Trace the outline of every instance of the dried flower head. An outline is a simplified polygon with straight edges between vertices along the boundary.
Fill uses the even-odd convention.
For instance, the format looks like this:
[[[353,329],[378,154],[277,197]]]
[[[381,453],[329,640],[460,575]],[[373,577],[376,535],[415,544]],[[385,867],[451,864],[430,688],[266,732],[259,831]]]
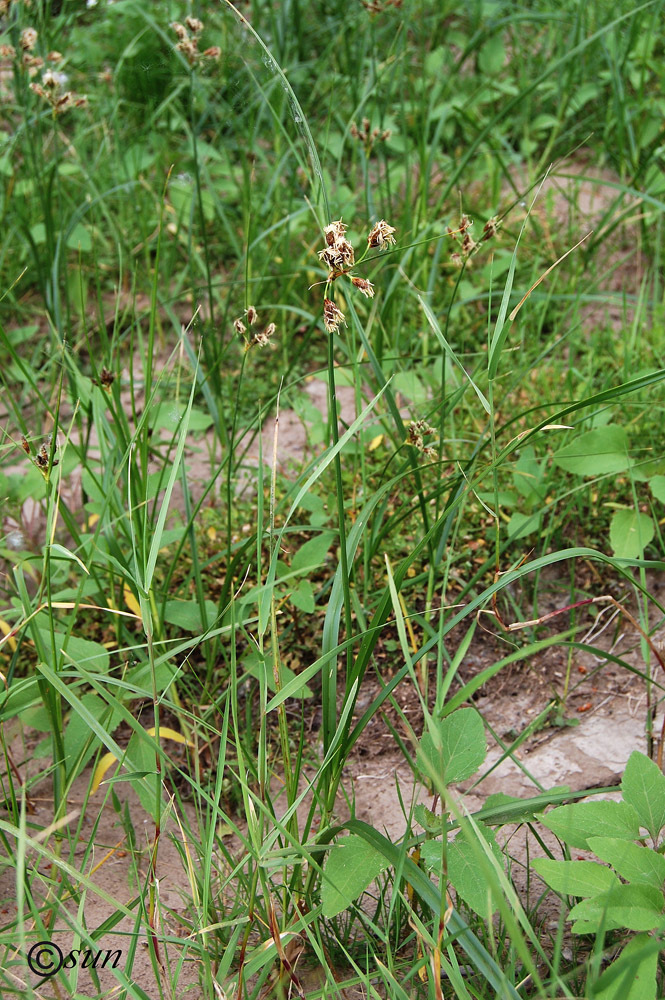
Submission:
[[[368,243],[369,247],[374,248],[384,249],[390,244],[397,245],[393,235],[396,231],[395,227],[390,226],[385,220],[379,220],[373,227],[368,236]]]
[[[324,301],[324,315],[323,313],[324,324],[328,332],[337,332],[340,323],[345,323],[345,316],[332,300],[325,298]]]
[[[367,154],[371,153],[372,148],[377,141],[387,141],[392,134],[390,130],[382,130],[378,128],[371,129],[371,122],[366,116],[362,121],[360,129],[354,121],[350,127],[350,135],[364,145]]]
[[[254,306],[250,305],[246,310],[246,314],[249,325],[253,325],[257,320],[258,314]]]
[[[221,56],[221,48],[218,46],[211,46],[205,50],[202,54],[206,58],[214,60],[218,60]]]
[[[488,239],[492,238],[496,235],[498,227],[498,221],[496,215],[487,220],[483,228],[484,239]]]
[[[373,298],[375,293],[374,287],[371,282],[365,279],[351,276],[351,283],[360,290],[362,294],[369,298]]]
[[[436,450],[424,444],[424,437],[434,434],[435,430],[423,419],[411,421],[407,428],[407,443],[415,448],[429,458],[436,457]]]
[[[92,379],[93,384],[98,385],[109,392],[116,377],[115,373],[104,366],[101,368],[99,380],[95,379]]]
[[[338,273],[354,265],[354,249],[345,236],[347,227],[340,219],[323,228],[326,242],[326,247],[318,253],[320,260],[325,263],[331,273],[336,277]]]
[[[236,318],[233,323],[236,333],[242,336],[246,333],[246,326],[241,318]]]
[[[185,23],[188,29],[195,34],[199,33],[203,30],[204,26],[202,21],[196,17],[190,16],[186,16]]]
[[[450,257],[451,263],[457,268],[461,269],[464,263],[464,259],[461,254],[457,252],[453,252]]]
[[[176,48],[178,50],[185,56],[190,65],[194,65],[199,57],[199,53],[197,47],[197,38],[188,38],[185,40],[177,43]]]
[[[270,340],[276,331],[276,327],[274,323],[271,322],[262,332],[258,332],[254,335],[253,342],[254,343],[261,347],[267,346],[269,344]]]
[[[331,222],[328,226],[324,227],[324,232],[326,240],[327,246],[335,246],[337,242],[344,239],[346,231],[348,227],[340,220]]]
[[[179,22],[173,22],[171,25],[172,30],[174,31],[179,41],[183,42],[189,39],[188,33],[184,25]]]
[[[0,45],[0,58],[9,59],[14,59],[16,56],[16,52],[13,46],[8,44]]]
[[[52,438],[50,435],[41,446],[35,458],[35,463],[42,473],[45,479],[48,480],[51,469],[59,464],[59,460],[54,458],[51,463],[50,456]]]
[[[22,49],[29,52],[33,50],[37,41],[38,35],[37,31],[33,28],[24,28],[21,33],[20,38],[20,44]]]
[[[59,52],[54,50],[48,53],[47,58],[47,62],[60,62],[64,56]]]

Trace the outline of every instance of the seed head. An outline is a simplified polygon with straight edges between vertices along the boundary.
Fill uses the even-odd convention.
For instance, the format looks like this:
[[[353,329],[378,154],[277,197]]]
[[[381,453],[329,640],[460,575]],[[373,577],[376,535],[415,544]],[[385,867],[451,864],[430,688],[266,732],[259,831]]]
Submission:
[[[242,336],[246,333],[246,327],[244,323],[241,318],[236,318],[233,323],[236,333]]]
[[[326,247],[318,253],[320,260],[325,263],[331,273],[338,272],[354,265],[354,251],[352,246],[345,236],[347,227],[340,219],[323,228],[326,242]]]
[[[247,320],[250,326],[254,324],[257,320],[258,314],[254,306],[250,305],[246,311]]]
[[[334,246],[329,246],[318,252],[318,255],[321,261],[326,264],[330,272],[337,272],[343,269],[343,256],[339,250]]]
[[[263,332],[258,332],[254,335],[253,342],[254,343],[261,347],[267,346],[269,344],[271,337],[275,334],[276,330],[275,324],[271,322],[264,330]]]
[[[34,49],[38,36],[37,31],[33,28],[26,28],[21,32],[20,41],[21,48],[25,51],[31,51]]]
[[[185,23],[188,29],[195,34],[200,33],[204,27],[203,22],[199,19],[192,16],[188,16],[185,20]]]
[[[204,57],[215,60],[219,59],[221,55],[221,48],[218,46],[213,46],[206,49],[202,54]]]
[[[396,231],[395,227],[390,226],[385,220],[380,220],[373,227],[368,236],[368,243],[369,247],[374,248],[385,249],[389,244],[396,245],[396,241],[392,234]]]
[[[323,317],[325,326],[327,331],[333,333],[338,331],[340,323],[345,323],[345,316],[332,300],[324,298],[324,312]]]
[[[362,294],[369,298],[373,298],[375,293],[374,287],[371,282],[365,279],[351,276],[351,281],[353,285],[359,289]]]
[[[0,58],[10,59],[14,59],[16,56],[16,52],[13,46],[8,44],[0,45]]]
[[[171,26],[177,37],[180,42],[187,41],[189,36],[185,26],[178,22],[173,22]]]
[[[496,217],[491,217],[493,218],[488,219],[483,228],[484,238],[487,239],[493,238],[496,234],[498,227],[498,221]]]
[[[39,56],[32,55],[28,52],[24,52],[22,61],[24,66],[28,71],[29,76],[32,78],[37,74],[38,70],[42,68],[44,64],[43,59]]]
[[[339,240],[344,239],[345,234],[348,227],[340,220],[331,222],[328,226],[324,227],[324,232],[326,239],[327,246],[334,246]]]

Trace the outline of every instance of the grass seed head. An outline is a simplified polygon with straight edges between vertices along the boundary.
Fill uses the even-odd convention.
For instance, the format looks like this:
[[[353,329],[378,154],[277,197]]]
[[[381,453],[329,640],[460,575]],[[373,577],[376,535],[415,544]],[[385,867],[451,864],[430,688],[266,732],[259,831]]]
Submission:
[[[29,27],[22,30],[20,37],[20,44],[22,49],[26,52],[31,52],[34,48],[37,42],[38,34],[34,28]]]
[[[261,347],[267,346],[276,331],[276,325],[272,322],[261,332],[257,332],[254,336],[253,343]]]
[[[351,281],[353,285],[359,289],[362,294],[369,298],[373,298],[375,293],[374,287],[371,282],[365,279],[353,276],[351,276]]]
[[[368,236],[368,243],[369,247],[374,248],[385,249],[389,244],[396,245],[396,241],[393,235],[396,231],[395,227],[390,226],[385,220],[380,220],[372,228]]]
[[[323,317],[325,326],[327,331],[332,333],[337,332],[340,324],[345,322],[345,316],[331,299],[324,298],[324,312]]]

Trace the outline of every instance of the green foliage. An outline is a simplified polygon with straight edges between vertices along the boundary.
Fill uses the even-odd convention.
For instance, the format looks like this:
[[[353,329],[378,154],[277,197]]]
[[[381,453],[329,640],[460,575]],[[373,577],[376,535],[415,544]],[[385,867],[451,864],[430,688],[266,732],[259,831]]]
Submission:
[[[461,781],[473,775],[481,766],[486,756],[485,732],[481,717],[474,709],[468,708],[453,713],[439,722],[431,721],[429,731],[424,734],[420,741],[417,756],[417,764],[423,775],[437,788],[445,788],[452,783]]]
[[[486,759],[486,728],[471,699],[505,669],[517,669],[561,641],[574,645],[579,589],[571,582],[567,634],[511,633],[509,652],[461,679],[480,613],[503,611],[513,621],[534,618],[542,580],[584,563],[624,581],[646,602],[645,559],[661,556],[665,471],[662,458],[663,3],[533,2],[304,3],[190,4],[164,0],[85,4],[65,0],[57,17],[49,4],[11,4],[4,17],[1,132],[0,385],[5,424],[0,441],[0,531],[0,733],[6,762],[0,835],[19,913],[0,934],[13,963],[29,927],[59,926],[60,910],[85,941],[85,893],[98,891],[112,909],[105,929],[126,917],[146,936],[160,991],[180,996],[182,968],[197,966],[205,995],[296,995],[291,948],[303,941],[325,975],[322,993],[340,993],[339,969],[348,964],[362,990],[400,997],[445,991],[465,999],[526,996],[653,1000],[662,988],[664,779],[653,762],[634,754],[625,771],[622,803],[566,804],[570,789],[551,789],[524,800],[495,795],[470,819],[455,784],[481,776]],[[337,817],[354,747],[386,713],[415,778],[436,794],[428,809],[402,793],[407,833],[395,843],[353,818],[344,837]],[[569,914],[575,932],[597,934],[597,952],[574,968],[540,939],[539,916],[521,905],[495,828],[511,821],[537,829],[537,817],[573,849],[589,849],[603,862],[544,859],[533,864],[555,891],[576,901]],[[115,807],[134,861],[144,846],[119,795],[128,782],[154,822],[153,842],[132,876],[133,911],[101,888],[82,824]],[[192,894],[176,936],[160,937],[158,847],[171,809],[181,826],[176,840]],[[343,219],[357,255],[353,276],[373,282],[371,301],[316,256],[333,219]],[[307,420],[306,443],[291,462],[280,457],[289,419],[268,427],[278,403]],[[19,724],[41,734],[33,766],[13,763]],[[30,784],[49,780],[54,804],[48,820],[28,810]],[[369,229],[380,218],[395,227],[397,242],[363,255]],[[600,956],[609,930],[635,934],[601,975]],[[80,806],[77,781],[98,758],[105,784]],[[346,319],[332,332],[322,324],[323,296],[334,299]],[[395,697],[410,683],[422,721]],[[328,409],[307,392],[313,378],[326,383]],[[31,26],[39,33],[26,60],[20,33]],[[121,989],[142,997],[131,981],[134,944]],[[642,281],[623,289],[623,258]],[[647,634],[655,626],[645,602],[636,613]],[[354,903],[376,881],[373,907]],[[530,727],[501,751],[514,756]],[[344,420],[329,414],[344,395]]]
[[[610,931],[624,929],[635,932],[656,932],[661,941],[665,932],[665,859],[660,836],[665,826],[665,776],[655,763],[636,750],[629,757],[622,780],[622,802],[595,802],[561,806],[539,819],[570,847],[592,850],[600,860],[609,864],[611,869],[598,862],[580,860],[576,861],[536,858],[531,865],[549,887],[562,896],[582,898],[567,913],[573,932],[579,934],[604,934]],[[594,997],[620,997],[618,982],[625,984],[628,967],[640,988],[631,985],[628,994],[656,1000],[656,964],[650,939],[641,933],[623,947],[620,955],[597,982]],[[639,828],[647,829],[652,846],[644,845]]]

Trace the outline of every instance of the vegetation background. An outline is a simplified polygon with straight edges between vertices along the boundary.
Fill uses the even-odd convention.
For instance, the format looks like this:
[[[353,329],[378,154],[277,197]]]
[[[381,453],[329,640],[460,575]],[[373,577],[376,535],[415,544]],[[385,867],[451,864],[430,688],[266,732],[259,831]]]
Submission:
[[[654,639],[665,613],[655,593],[664,553],[665,461],[663,457],[665,59],[662,3],[493,0],[302,0],[227,2],[3,0],[0,4],[0,314],[0,531],[0,714],[2,749],[2,996],[199,996],[581,997],[653,1000],[663,995],[665,777],[662,772],[662,654]],[[641,653],[638,666],[597,639],[600,667],[632,672],[646,697],[643,743],[627,763],[619,801],[570,802],[570,790],[544,789],[527,800],[495,799],[471,815],[453,786],[482,773],[491,728],[473,702],[482,686],[555,647],[566,651],[566,677],[539,724],[566,723],[573,659],[604,600],[620,613]],[[384,715],[416,784],[403,792],[404,836],[358,821],[344,778],[363,732]],[[27,969],[25,956],[58,933],[68,948],[94,949],[115,934],[123,944],[123,968],[83,971],[49,956]],[[514,889],[509,849],[498,832],[525,823],[542,859],[520,863],[542,886],[533,905]],[[100,855],[94,834],[110,812],[132,867],[110,890],[100,886],[120,844]],[[184,872],[185,900],[175,907],[159,896],[168,836]],[[477,641],[493,655],[483,672],[469,678],[461,668]],[[152,823],[147,846],[137,834],[138,801]],[[555,931],[543,930],[550,889],[556,894]],[[512,760],[536,723],[502,748]],[[418,711],[408,716],[394,698],[399,684]],[[423,786],[432,793],[429,810],[416,802]],[[504,639],[492,646],[479,622]]]

